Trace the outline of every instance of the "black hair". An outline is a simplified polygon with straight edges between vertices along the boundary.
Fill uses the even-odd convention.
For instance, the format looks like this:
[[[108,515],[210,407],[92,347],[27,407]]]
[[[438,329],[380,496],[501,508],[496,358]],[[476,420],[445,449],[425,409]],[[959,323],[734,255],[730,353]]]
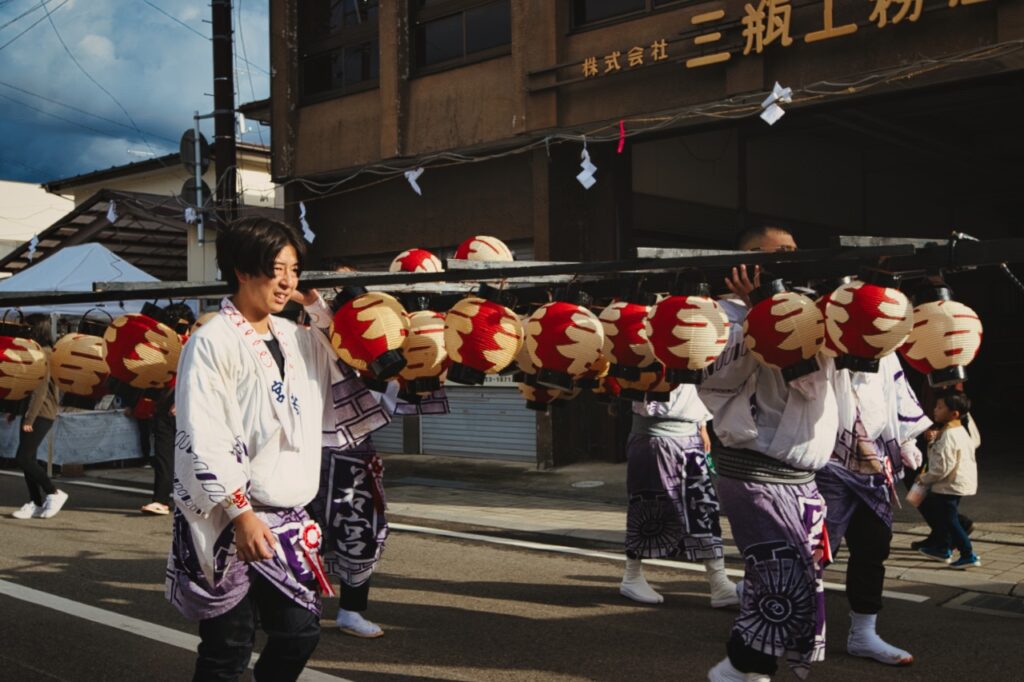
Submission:
[[[951,390],[938,395],[936,399],[942,400],[948,410],[959,412],[960,416],[960,421],[966,426],[969,421],[968,413],[971,407],[971,402],[964,392],[955,390]]]
[[[766,236],[771,231],[776,231],[786,233],[793,237],[793,232],[783,225],[776,223],[766,223],[757,226],[746,228],[737,234],[735,242],[736,247],[741,250],[749,250],[748,246],[751,242]]]
[[[283,248],[290,245],[296,250],[300,272],[306,252],[305,243],[293,228],[282,222],[267,217],[255,216],[238,219],[219,232],[216,241],[216,257],[221,276],[228,285],[232,293],[237,293],[239,285],[236,271],[253,276],[264,275],[271,278],[274,274],[274,261]]]
[[[31,314],[25,318],[25,322],[29,325],[29,338],[37,343],[41,346],[50,347],[53,345],[52,331],[52,323],[49,315],[43,314]]]

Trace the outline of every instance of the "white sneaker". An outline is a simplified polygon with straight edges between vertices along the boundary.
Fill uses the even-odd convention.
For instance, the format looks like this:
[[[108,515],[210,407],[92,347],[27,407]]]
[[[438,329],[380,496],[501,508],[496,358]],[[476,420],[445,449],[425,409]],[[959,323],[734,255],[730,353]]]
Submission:
[[[336,624],[343,633],[362,638],[377,638],[383,636],[383,631],[378,625],[363,618],[359,612],[339,610],[336,620]]]
[[[43,507],[38,506],[34,502],[29,501],[20,508],[9,515],[16,519],[28,519],[37,517],[41,514]]]
[[[767,675],[759,673],[744,673],[736,669],[732,664],[727,656],[708,672],[708,678],[709,682],[770,682],[771,678]]]
[[[57,490],[57,492],[46,496],[39,518],[49,519],[53,517],[62,509],[68,498],[68,494],[61,490]]]

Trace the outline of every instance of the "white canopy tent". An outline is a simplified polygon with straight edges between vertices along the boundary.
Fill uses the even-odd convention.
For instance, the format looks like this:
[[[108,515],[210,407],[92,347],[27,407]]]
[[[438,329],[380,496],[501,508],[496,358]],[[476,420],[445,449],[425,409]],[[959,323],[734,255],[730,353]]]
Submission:
[[[158,282],[156,278],[121,258],[100,244],[89,243],[62,248],[36,264],[0,282],[0,291],[11,292],[49,292],[92,291],[93,282],[102,281],[135,282]],[[38,313],[50,313],[66,316],[81,316],[94,309],[99,309],[115,318],[126,313],[141,311],[144,301],[125,301],[121,302],[59,304],[9,309],[20,310],[23,314]]]

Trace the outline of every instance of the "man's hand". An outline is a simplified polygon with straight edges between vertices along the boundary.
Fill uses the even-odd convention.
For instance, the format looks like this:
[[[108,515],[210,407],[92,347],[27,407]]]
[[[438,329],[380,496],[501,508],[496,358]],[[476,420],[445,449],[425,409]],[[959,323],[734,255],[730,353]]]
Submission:
[[[710,453],[711,451],[712,445],[708,430],[706,425],[701,425],[700,430],[700,434],[702,441],[703,450],[705,454]]]
[[[28,433],[34,432],[33,431],[33,426],[30,424],[23,424],[22,427],[22,431]]]
[[[725,278],[725,283],[727,287],[732,293],[738,297],[749,307],[750,303],[750,292],[760,286],[760,266],[755,266],[753,278],[749,278],[746,265],[742,265],[738,268],[732,268],[732,276]]]
[[[309,306],[315,304],[320,295],[317,289],[310,289],[304,292],[296,288],[290,296],[291,300],[304,306]]]
[[[176,405],[172,404],[169,409],[169,412],[170,416],[175,417],[176,415]]]
[[[234,519],[235,542],[239,558],[248,563],[273,558],[273,549],[277,544],[277,540],[269,528],[252,510],[243,513]]]

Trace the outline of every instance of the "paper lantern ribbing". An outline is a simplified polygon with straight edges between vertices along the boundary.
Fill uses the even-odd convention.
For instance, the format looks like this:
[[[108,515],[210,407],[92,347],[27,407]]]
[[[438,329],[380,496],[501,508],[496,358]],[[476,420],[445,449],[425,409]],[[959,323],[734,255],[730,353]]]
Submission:
[[[193,325],[190,331],[192,335],[201,327],[216,317],[219,313],[216,311],[210,311],[199,316],[199,317]]]
[[[820,369],[815,357],[824,345],[824,318],[818,306],[808,297],[794,291],[781,291],[756,303],[748,312],[744,325],[744,344],[759,363],[770,368],[779,369],[787,382]]]
[[[965,368],[976,357],[982,341],[983,327],[978,315],[968,306],[953,300],[938,300],[921,304],[913,309],[914,326],[905,343],[900,349],[900,353],[915,370],[927,375],[930,387],[938,387],[952,385],[966,380]]]
[[[59,339],[50,358],[51,374],[62,392],[78,396],[92,397],[105,386],[109,373],[105,355],[106,347],[103,338],[91,335],[72,333]]]
[[[499,303],[475,296],[469,296],[456,303],[446,314],[444,338],[446,350],[452,363],[448,370],[448,379],[457,383],[468,384],[482,384],[486,374],[496,374],[510,365],[522,347],[523,331],[520,321],[512,311]]]
[[[672,383],[667,380],[662,372],[659,376],[657,381],[653,385],[649,386],[644,396],[644,400],[648,402],[669,402],[673,391],[677,388],[677,384]]]
[[[652,309],[646,321],[646,333],[655,356],[666,369],[666,378],[673,383],[700,383],[704,367],[711,365],[724,349],[728,339],[729,323],[725,314],[715,301],[705,296],[691,295],[687,296],[670,296],[657,303]]]
[[[517,387],[520,393],[526,401],[526,405],[527,409],[543,412],[546,412],[549,405],[559,399],[561,392],[551,388],[523,383],[518,383]]]
[[[454,258],[460,260],[491,261],[509,262],[514,260],[514,256],[506,244],[499,239],[490,236],[478,235],[465,240],[457,249]]]
[[[605,334],[603,349],[611,364],[609,372],[612,376],[636,380],[639,376],[640,370],[657,362],[648,340],[646,328],[646,319],[651,309],[645,305],[623,301],[613,301],[599,315]]]
[[[362,371],[370,370],[377,379],[388,380],[398,374],[407,363],[401,351],[409,330],[409,320],[405,310],[395,298],[383,292],[354,293],[336,310],[330,329],[330,343],[341,360],[352,367]]]
[[[566,302],[556,301],[542,306],[531,315],[527,323],[526,343],[530,357],[537,367],[537,379],[539,384],[571,392],[575,380],[593,368],[599,361],[604,343],[604,330],[598,318],[584,307]]]
[[[112,379],[136,389],[160,389],[166,387],[175,377],[181,349],[181,340],[177,333],[166,325],[146,315],[131,313],[115,319],[104,331],[105,357]]]
[[[444,331],[445,315],[434,311],[424,310],[409,314],[409,331],[403,346],[403,353],[407,361],[406,367],[401,370],[400,375],[405,384],[404,388],[409,393],[429,393],[441,388],[440,375],[444,372],[447,361],[447,354],[444,344]]]
[[[655,370],[645,370],[641,372],[640,377],[636,380],[631,380],[623,378],[615,378],[614,381],[618,389],[616,395],[624,400],[635,401],[644,401],[647,393],[659,385],[663,378],[664,374],[664,368],[659,367]]]
[[[426,250],[417,248],[404,251],[394,258],[389,267],[389,272],[428,272],[435,273],[444,271],[442,262],[433,254]]]
[[[0,401],[19,401],[29,396],[45,380],[47,369],[47,360],[43,349],[34,340],[18,337],[0,336]]]
[[[878,368],[877,360],[891,353],[904,343],[913,327],[913,312],[911,303],[904,294],[897,289],[859,281],[855,281],[841,286],[830,294],[825,305],[825,333],[829,343],[841,355],[837,360],[837,367],[857,371],[876,372]]]
[[[578,388],[591,390],[593,391],[599,388],[604,378],[607,377],[610,369],[610,363],[607,357],[602,353],[597,360],[588,371],[576,379],[575,383]]]

